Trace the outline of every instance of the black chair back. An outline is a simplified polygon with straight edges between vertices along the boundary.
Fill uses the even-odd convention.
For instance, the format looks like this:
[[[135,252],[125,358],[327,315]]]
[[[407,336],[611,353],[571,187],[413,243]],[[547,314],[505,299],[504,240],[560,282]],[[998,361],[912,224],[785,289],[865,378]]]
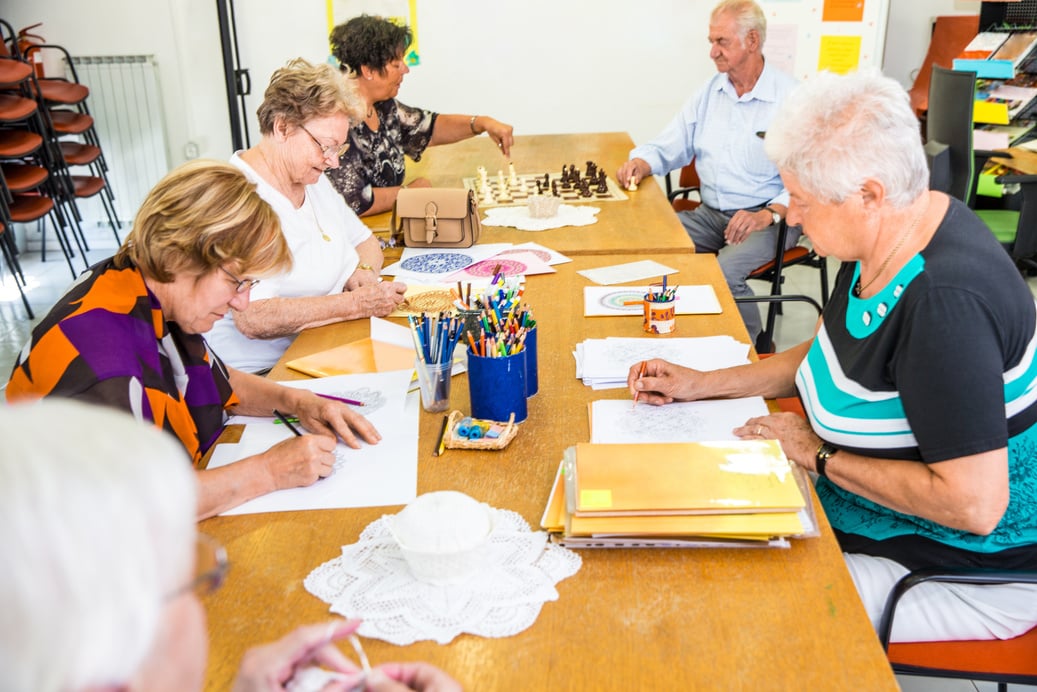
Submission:
[[[939,166],[933,169],[934,178],[931,182],[949,194],[972,206],[974,193],[973,120],[973,109],[976,77],[975,73],[950,70],[934,64],[931,77],[927,121],[927,138],[931,150],[934,143],[947,145],[949,155],[949,184],[939,182],[939,178],[948,174],[946,169],[941,171]]]

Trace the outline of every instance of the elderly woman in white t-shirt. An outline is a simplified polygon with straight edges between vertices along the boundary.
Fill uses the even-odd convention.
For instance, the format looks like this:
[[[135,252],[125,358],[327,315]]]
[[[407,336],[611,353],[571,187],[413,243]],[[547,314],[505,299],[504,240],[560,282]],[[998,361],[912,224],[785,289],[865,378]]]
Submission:
[[[262,137],[253,148],[235,153],[230,161],[256,183],[259,194],[276,210],[294,260],[291,272],[260,282],[251,290],[251,301],[244,310],[234,310],[217,323],[206,336],[215,352],[226,362],[239,370],[259,372],[269,369],[283,353],[295,335],[303,329],[346,320],[386,315],[402,302],[406,287],[403,283],[378,281],[383,257],[378,241],[345,203],[323,174],[328,167],[337,167],[352,122],[363,117],[363,105],[347,80],[329,64],[314,65],[298,58],[274,73],[257,113]]]

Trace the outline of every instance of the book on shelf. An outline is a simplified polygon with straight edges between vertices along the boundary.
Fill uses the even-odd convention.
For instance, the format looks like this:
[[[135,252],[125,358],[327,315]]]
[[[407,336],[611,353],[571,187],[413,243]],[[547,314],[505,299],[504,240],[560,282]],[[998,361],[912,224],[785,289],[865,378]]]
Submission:
[[[805,501],[790,463],[776,440],[739,440],[735,441],[633,444],[605,444],[581,443],[577,445],[571,472],[565,474],[566,511],[573,516],[678,515],[777,512],[796,512],[804,507]]]
[[[975,72],[978,78],[995,79],[1012,79],[1017,69],[1030,55],[1037,44],[1037,31],[994,32],[989,31],[979,33],[953,61],[952,65],[954,70]]]
[[[974,105],[974,114],[973,118],[975,122],[999,125],[1007,125],[1022,115],[1034,101],[1037,96],[1037,88],[997,82],[993,82],[977,89],[976,101]]]
[[[975,128],[973,134],[973,150],[1003,150],[1012,146],[1031,131],[1034,126],[1034,121],[1018,120],[1006,125],[983,124]]]

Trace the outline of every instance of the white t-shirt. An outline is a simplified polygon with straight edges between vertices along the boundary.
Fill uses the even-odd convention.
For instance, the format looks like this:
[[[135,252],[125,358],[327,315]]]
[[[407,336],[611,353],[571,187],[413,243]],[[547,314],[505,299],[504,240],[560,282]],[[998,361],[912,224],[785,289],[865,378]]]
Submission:
[[[284,298],[329,295],[343,291],[346,280],[354,273],[360,261],[355,246],[371,237],[371,232],[347,205],[325,176],[306,188],[305,199],[301,207],[297,208],[282,194],[258,176],[237,151],[229,161],[244,172],[249,179],[256,183],[259,195],[270,204],[280,219],[283,233],[293,257],[293,267],[289,273],[263,279],[251,290],[251,300],[255,301],[277,297]],[[240,333],[234,323],[232,310],[205,335],[214,352],[229,365],[244,371],[257,371],[271,368],[292,342],[294,336],[265,339],[251,339]]]

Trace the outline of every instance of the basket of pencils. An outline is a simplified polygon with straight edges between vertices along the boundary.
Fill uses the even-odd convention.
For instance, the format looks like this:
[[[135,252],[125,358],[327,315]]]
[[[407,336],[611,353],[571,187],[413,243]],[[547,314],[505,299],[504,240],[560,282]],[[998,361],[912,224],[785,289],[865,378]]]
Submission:
[[[495,450],[504,449],[518,433],[518,427],[512,415],[507,422],[492,421],[472,418],[458,410],[454,410],[449,415],[444,433],[444,447],[452,449],[464,449]]]

